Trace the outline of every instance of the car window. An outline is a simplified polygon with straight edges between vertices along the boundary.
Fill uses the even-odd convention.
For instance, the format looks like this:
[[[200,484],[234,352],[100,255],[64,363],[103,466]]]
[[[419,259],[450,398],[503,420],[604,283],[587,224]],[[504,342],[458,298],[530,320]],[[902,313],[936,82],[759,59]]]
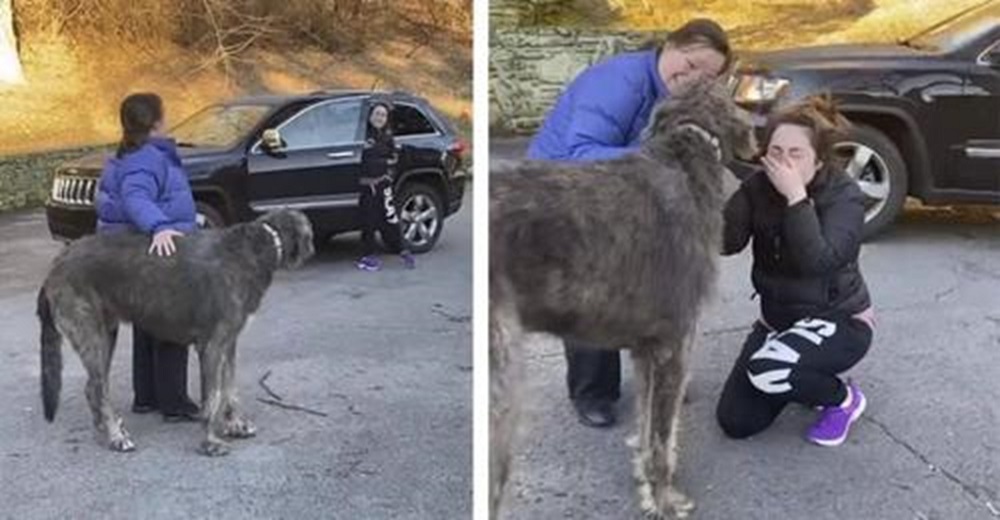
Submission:
[[[438,132],[434,126],[420,110],[415,107],[407,105],[396,105],[393,110],[392,119],[393,132],[396,137],[401,137],[413,135],[432,134]]]
[[[287,145],[287,149],[296,149],[349,144],[355,142],[357,134],[362,108],[360,100],[351,100],[322,103],[307,108],[292,118],[281,129],[281,136]]]

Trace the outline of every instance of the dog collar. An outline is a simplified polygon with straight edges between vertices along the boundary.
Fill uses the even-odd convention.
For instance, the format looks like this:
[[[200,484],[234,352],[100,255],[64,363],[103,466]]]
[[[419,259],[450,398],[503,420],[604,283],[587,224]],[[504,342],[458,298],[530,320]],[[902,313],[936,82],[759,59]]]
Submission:
[[[718,138],[700,126],[694,123],[683,123],[677,126],[677,130],[690,130],[702,137],[707,142],[712,146],[716,160],[722,160],[722,153]]]
[[[262,222],[262,226],[268,233],[271,237],[276,251],[278,264],[280,264],[283,257],[283,248],[280,236],[276,230],[272,226],[265,222]]]

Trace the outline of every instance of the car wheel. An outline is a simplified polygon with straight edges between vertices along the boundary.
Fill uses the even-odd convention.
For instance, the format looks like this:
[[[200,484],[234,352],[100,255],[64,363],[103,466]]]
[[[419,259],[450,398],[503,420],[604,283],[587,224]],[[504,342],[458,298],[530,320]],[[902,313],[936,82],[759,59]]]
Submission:
[[[444,209],[439,195],[436,190],[426,184],[415,182],[404,184],[398,195],[403,239],[412,253],[423,253],[431,250],[439,238],[443,225]]]
[[[861,124],[857,124],[852,127],[848,140],[837,143],[835,147],[837,154],[846,160],[845,172],[857,182],[865,198],[865,219],[863,231],[864,240],[870,239],[886,229],[902,211],[908,191],[908,175],[905,163],[896,145],[882,132],[872,127]]]
[[[209,229],[226,227],[226,220],[220,211],[211,205],[202,201],[196,201],[196,222],[199,229]]]

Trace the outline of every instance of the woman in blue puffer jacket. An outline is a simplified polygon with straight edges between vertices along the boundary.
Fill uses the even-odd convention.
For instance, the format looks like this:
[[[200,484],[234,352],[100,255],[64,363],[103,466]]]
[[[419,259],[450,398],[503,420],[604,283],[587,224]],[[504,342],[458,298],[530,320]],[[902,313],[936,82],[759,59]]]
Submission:
[[[656,104],[682,91],[699,78],[720,76],[728,70],[734,58],[727,34],[715,21],[696,18],[671,32],[663,45],[653,49],[616,55],[585,69],[564,90],[529,146],[527,159],[552,161],[597,161],[617,158],[638,151],[642,132]],[[620,353],[614,350],[591,348],[577,341],[566,339],[567,381],[570,397],[581,423],[593,427],[609,427],[616,421],[613,404],[620,395]]]
[[[100,180],[96,204],[99,233],[133,232],[151,236],[150,254],[170,257],[176,250],[174,239],[197,229],[195,205],[187,176],[182,167],[174,142],[163,134],[165,123],[162,100],[156,94],[141,93],[128,96],[120,107],[122,138],[115,155],[107,161]],[[133,327],[133,386],[135,395],[132,410],[138,414],[159,410],[168,422],[196,420],[199,408],[187,395],[187,367],[188,347],[157,340],[144,331]]]

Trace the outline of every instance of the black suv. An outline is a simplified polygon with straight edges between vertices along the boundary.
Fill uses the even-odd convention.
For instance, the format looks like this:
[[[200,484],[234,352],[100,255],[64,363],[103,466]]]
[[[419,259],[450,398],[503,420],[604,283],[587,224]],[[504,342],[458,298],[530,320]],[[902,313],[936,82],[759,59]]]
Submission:
[[[248,97],[206,107],[168,132],[177,140],[182,162],[189,175],[198,211],[199,225],[210,228],[250,220],[263,211],[281,207],[303,210],[310,218],[318,241],[325,241],[334,234],[359,229],[359,173],[368,105],[376,98],[393,102],[392,124],[400,150],[397,192],[406,239],[414,252],[426,252],[434,246],[442,230],[444,218],[460,209],[467,175],[463,157],[467,146],[458,136],[453,126],[422,98],[398,92],[324,91],[305,95]],[[95,231],[94,195],[107,152],[97,152],[56,168],[46,208],[50,233],[58,240],[71,240]]]
[[[742,55],[733,84],[735,102],[757,114],[757,124],[763,124],[764,117],[773,107],[813,94],[831,92],[845,115],[855,124],[851,137],[837,146],[847,162],[847,172],[858,181],[868,201],[864,236],[870,237],[887,227],[901,210],[908,194],[930,205],[963,203],[1000,204],[1000,2],[992,1],[970,8],[893,45],[833,45]],[[734,165],[738,174],[745,174],[755,166],[746,163]]]

